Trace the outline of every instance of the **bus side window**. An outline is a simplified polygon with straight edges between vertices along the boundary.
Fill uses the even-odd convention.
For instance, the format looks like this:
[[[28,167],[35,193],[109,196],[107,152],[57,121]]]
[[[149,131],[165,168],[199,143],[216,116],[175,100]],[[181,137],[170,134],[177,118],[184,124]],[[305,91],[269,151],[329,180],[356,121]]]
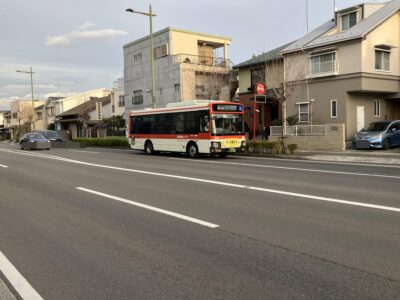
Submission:
[[[205,113],[200,112],[199,121],[200,119],[200,132],[209,132],[209,117],[207,113],[203,114]]]

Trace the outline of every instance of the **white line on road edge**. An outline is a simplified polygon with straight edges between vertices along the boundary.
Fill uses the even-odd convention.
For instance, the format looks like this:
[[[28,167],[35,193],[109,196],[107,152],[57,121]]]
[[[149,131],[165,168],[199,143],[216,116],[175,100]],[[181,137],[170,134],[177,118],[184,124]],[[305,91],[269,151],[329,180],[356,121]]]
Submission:
[[[4,168],[8,168],[8,166],[0,164],[0,167]]]
[[[139,207],[156,212],[174,217],[191,222],[211,228],[216,228],[220,226],[218,225],[187,216],[177,213],[151,206],[133,201],[103,193],[81,187],[76,187],[76,189],[89,193],[97,195],[125,203]]]
[[[358,166],[370,167],[391,168],[400,168],[400,166],[396,165],[388,165],[363,163],[343,162],[325,161],[319,160],[299,159],[294,159],[288,158],[290,159],[276,158],[257,157],[241,156],[236,156],[235,159],[239,159],[241,158],[245,159],[258,160],[265,160],[291,162],[298,162],[316,164],[332,164],[337,165]]]
[[[322,201],[337,203],[356,206],[396,212],[400,212],[400,208],[372,204],[368,203],[356,202],[338,199],[317,196],[297,193],[293,193],[280,190],[267,189],[263,188],[230,183],[226,182],[210,180],[198,178],[175,175],[163,173],[152,172],[134,169],[130,169],[97,164],[80,161],[42,154],[27,153],[25,152],[16,150],[0,149],[0,151],[31,156],[39,157],[56,160],[72,163],[102,168],[149,175],[171,178],[189,181],[206,183],[210,184],[226,186],[237,188],[260,191],[291,196]]]
[[[204,163],[221,164],[232,165],[247,166],[263,168],[280,169],[289,170],[302,171],[322,173],[326,173],[346,175],[361,176],[374,177],[389,178],[396,179],[400,179],[400,176],[384,175],[375,174],[361,173],[350,172],[336,171],[325,170],[311,169],[302,168],[288,167],[279,166],[263,165],[252,164],[242,163],[229,162],[225,162],[206,160],[197,160],[181,158],[170,158],[168,159],[175,160],[179,160],[191,162]]]
[[[91,153],[98,154],[99,152],[90,151],[80,150],[69,150],[67,151],[74,152],[87,153]]]
[[[13,265],[4,255],[0,250],[0,271],[22,299],[31,300],[44,300],[29,283],[19,272]]]

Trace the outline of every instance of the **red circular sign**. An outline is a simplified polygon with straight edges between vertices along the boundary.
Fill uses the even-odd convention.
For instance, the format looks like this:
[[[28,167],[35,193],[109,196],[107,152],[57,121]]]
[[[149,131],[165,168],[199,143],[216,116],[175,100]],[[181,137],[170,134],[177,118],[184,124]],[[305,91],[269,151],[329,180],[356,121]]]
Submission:
[[[257,95],[264,95],[266,91],[266,86],[262,83],[257,83],[255,86],[255,91]]]

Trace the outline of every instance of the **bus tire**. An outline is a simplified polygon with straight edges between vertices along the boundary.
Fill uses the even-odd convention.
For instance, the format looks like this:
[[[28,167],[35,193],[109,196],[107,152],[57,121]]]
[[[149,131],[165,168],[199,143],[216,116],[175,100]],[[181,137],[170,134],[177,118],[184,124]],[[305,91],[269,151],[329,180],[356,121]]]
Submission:
[[[226,158],[228,155],[228,153],[224,152],[222,153],[220,153],[219,156],[221,158]]]
[[[187,156],[187,157],[192,158],[196,158],[200,155],[199,154],[198,148],[195,142],[190,142],[187,146],[186,150]]]
[[[151,141],[147,141],[145,144],[145,148],[144,150],[147,155],[151,155],[155,152],[154,151],[153,145]]]

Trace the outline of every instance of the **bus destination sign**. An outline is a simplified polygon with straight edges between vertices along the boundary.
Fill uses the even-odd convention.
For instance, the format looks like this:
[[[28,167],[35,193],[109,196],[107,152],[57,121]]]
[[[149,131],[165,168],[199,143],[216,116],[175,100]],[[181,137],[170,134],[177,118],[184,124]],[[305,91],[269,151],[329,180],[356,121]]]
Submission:
[[[242,105],[238,105],[220,104],[215,104],[213,105],[213,109],[214,111],[223,112],[241,112],[243,111],[243,107]]]

